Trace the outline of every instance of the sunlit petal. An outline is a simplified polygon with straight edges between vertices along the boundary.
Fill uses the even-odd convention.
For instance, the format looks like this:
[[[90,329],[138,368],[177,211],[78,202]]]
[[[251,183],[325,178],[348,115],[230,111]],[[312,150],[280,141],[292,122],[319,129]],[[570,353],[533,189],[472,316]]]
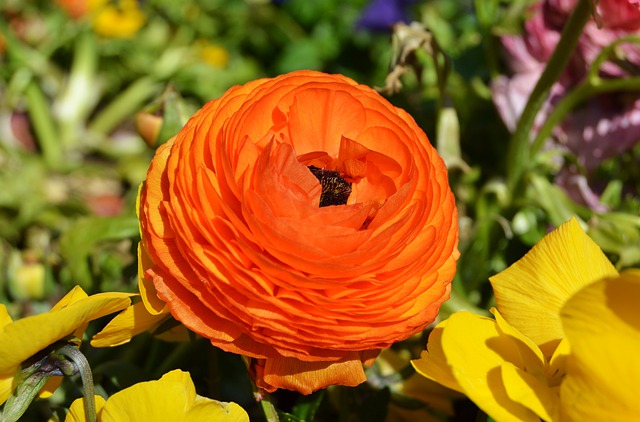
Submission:
[[[578,421],[591,420],[636,420],[640,414],[640,401],[638,397],[638,380],[640,380],[640,362],[638,358],[640,349],[640,314],[638,306],[640,302],[640,270],[624,272],[619,278],[601,280],[584,288],[568,301],[561,311],[561,318],[566,335],[571,345],[571,352],[567,361],[567,374],[561,386],[562,416],[568,420]]]
[[[484,411],[496,420],[506,420],[537,421],[538,417],[529,409],[521,404],[510,399],[504,386],[501,374],[503,365],[512,365],[520,359],[520,352],[510,337],[501,334],[494,320],[467,312],[457,312],[450,317],[442,335],[442,347],[453,374],[465,394]]]
[[[65,419],[65,422],[85,422],[88,420],[85,411],[84,397],[74,400],[74,401],[69,408],[69,411]],[[106,401],[102,396],[94,396],[95,400],[96,410],[96,414],[99,415]],[[100,420],[100,417],[97,418]]]
[[[90,321],[126,308],[130,302],[130,295],[125,293],[104,293],[84,298],[61,309],[21,319],[7,325],[0,330],[0,374],[11,372],[25,360],[52,343],[70,334],[78,327]]]
[[[99,420],[100,422],[141,421],[158,421],[163,420],[175,422],[196,420],[209,421],[248,421],[248,415],[239,405],[224,403],[195,395],[195,388],[189,374],[178,370],[167,373],[160,380],[138,383],[111,396],[103,407]]]
[[[447,319],[437,325],[430,333],[427,346],[427,350],[423,351],[420,358],[412,361],[411,362],[416,371],[425,377],[441,384],[455,391],[462,392],[462,390],[455,378],[444,354],[442,346],[442,335],[447,323]]]
[[[354,353],[352,358],[346,358],[339,361],[331,362],[320,361],[316,362],[306,362],[293,358],[286,358],[282,357],[267,359],[264,363],[261,382],[258,386],[270,392],[280,388],[288,389],[301,392],[303,394],[308,394],[319,389],[323,386],[337,384],[351,386],[356,386],[366,380],[362,362],[358,354]]]
[[[145,275],[146,269],[152,267],[153,263],[150,258],[144,245],[141,241],[138,246],[138,268],[139,290],[144,304],[149,314],[157,315],[169,312],[165,302],[158,298],[156,289],[151,278]]]
[[[559,317],[559,311],[568,298],[584,286],[604,277],[618,275],[616,270],[593,240],[587,236],[576,219],[571,219],[546,236],[537,244],[520,260],[504,271],[490,279],[496,297],[497,307],[508,322],[537,344],[548,359],[563,336],[563,332]]]
[[[15,370],[14,372],[5,374],[0,374],[0,405],[4,403],[8,399],[11,394],[13,390],[14,386]]]
[[[153,328],[159,325],[170,317],[168,311],[158,314],[153,315],[148,312],[144,302],[140,301],[129,307],[112,319],[103,330],[96,334],[92,339],[90,344],[94,347],[108,347],[117,346],[129,342],[133,336]]]
[[[499,332],[503,335],[510,337],[519,354],[519,359],[510,362],[517,366],[536,376],[544,376],[545,359],[540,350],[534,343],[506,321],[497,309],[493,308],[489,311],[494,315]]]

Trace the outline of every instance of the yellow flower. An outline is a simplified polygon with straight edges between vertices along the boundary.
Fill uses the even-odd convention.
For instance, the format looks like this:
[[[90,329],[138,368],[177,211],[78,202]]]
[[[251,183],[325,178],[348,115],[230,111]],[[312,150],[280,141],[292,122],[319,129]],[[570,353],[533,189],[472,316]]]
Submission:
[[[520,260],[504,271],[490,279],[496,299],[497,307],[509,323],[535,342],[542,350],[546,357],[550,356],[564,335],[560,318],[560,310],[566,301],[584,286],[606,277],[614,277],[619,274],[614,267],[594,241],[586,235],[576,219],[571,219],[546,236]]]
[[[203,61],[210,66],[216,68],[224,68],[227,64],[229,60],[229,52],[223,47],[219,45],[213,44],[201,38],[200,40],[196,41],[195,45],[198,51],[198,54]]]
[[[97,420],[101,422],[116,421],[170,421],[174,422],[185,421],[219,421],[240,422],[249,421],[248,415],[238,404],[221,402],[203,397],[196,394],[195,387],[188,372],[174,370],[162,376],[159,380],[139,383],[116,393],[105,401],[101,396],[95,396],[96,402]],[[77,399],[72,404],[64,422],[82,422],[86,421],[83,399]]]
[[[437,326],[430,335],[427,347],[419,359],[412,362],[419,373],[450,388],[465,394],[495,420],[520,420],[524,421],[557,420],[560,409],[559,387],[565,374],[569,343],[565,338],[560,311],[570,298],[581,289],[605,277],[616,277],[618,273],[599,248],[584,232],[576,220],[572,219],[542,239],[526,256],[503,272],[491,278],[498,309],[491,309],[495,320],[466,312],[458,312]]]
[[[638,305],[640,301],[640,270],[630,270],[622,273],[618,278],[601,280],[586,287],[572,297],[562,309],[560,315],[565,334],[571,346],[571,353],[567,360],[567,374],[560,387],[561,409],[561,419],[570,421],[603,420],[614,421],[625,421],[636,420],[640,414],[640,402],[637,391],[640,378],[640,316]]]
[[[57,303],[49,312],[24,318],[14,322],[9,315],[5,306],[0,303],[0,404],[4,403],[13,391],[23,362],[48,346],[70,335],[81,338],[85,328],[90,321],[126,308],[130,303],[130,294],[122,293],[105,293],[89,296],[78,286],[77,286]],[[51,392],[56,388],[60,380],[55,377],[46,384],[44,390]]]
[[[139,29],[143,26],[146,20],[146,16],[140,9],[138,0],[120,0],[116,1],[104,0],[88,0],[88,8],[91,15],[92,25],[95,32],[102,36],[114,38],[130,38],[137,33]]]

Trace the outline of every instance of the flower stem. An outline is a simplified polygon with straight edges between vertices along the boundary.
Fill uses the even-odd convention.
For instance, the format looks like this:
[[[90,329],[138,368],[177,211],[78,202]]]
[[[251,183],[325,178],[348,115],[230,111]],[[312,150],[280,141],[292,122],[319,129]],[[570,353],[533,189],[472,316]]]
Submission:
[[[48,166],[56,169],[62,162],[62,150],[55,124],[51,115],[50,110],[43,92],[37,84],[35,80],[32,80],[25,90],[29,115],[43,155],[44,159]]]
[[[570,59],[584,28],[592,13],[592,0],[579,0],[567,22],[562,32],[561,37],[541,76],[529,97],[510,142],[507,157],[507,184],[510,195],[512,197],[526,168],[531,161],[530,135],[536,116],[547,98],[552,86],[559,78]]]
[[[74,146],[82,135],[82,126],[97,101],[96,72],[98,59],[94,36],[93,32],[85,31],[79,35],[75,45],[73,64],[64,90],[54,105],[54,110],[60,122],[60,142],[66,147]]]
[[[76,347],[70,345],[66,345],[58,349],[57,353],[70,359],[78,369],[80,373],[84,389],[84,399],[85,411],[87,422],[96,422],[97,420],[93,381],[91,369],[86,358]]]
[[[101,111],[91,123],[88,128],[89,132],[92,132],[106,135],[116,128],[119,123],[128,116],[132,116],[149,97],[159,90],[160,86],[155,78],[147,76],[140,78],[128,87]]]
[[[538,132],[531,146],[531,154],[534,155],[542,148],[546,139],[551,135],[554,128],[564,120],[565,116],[583,102],[596,95],[605,93],[627,91],[640,91],[640,77],[633,77],[624,79],[612,79],[608,80],[598,79],[595,84],[588,79],[569,93],[558,102]]]
[[[260,401],[261,406],[265,415],[267,422],[279,422],[279,416],[277,411],[275,407],[271,401],[269,395],[265,395]]]

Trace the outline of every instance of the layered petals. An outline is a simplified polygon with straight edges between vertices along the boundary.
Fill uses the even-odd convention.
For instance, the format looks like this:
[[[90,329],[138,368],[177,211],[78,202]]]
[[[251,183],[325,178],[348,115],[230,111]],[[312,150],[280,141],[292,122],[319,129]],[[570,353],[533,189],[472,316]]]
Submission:
[[[232,88],[220,98],[205,105],[172,140],[161,147],[154,158],[140,196],[140,220],[143,246],[149,257],[142,270],[143,283],[152,282],[158,296],[178,321],[224,350],[261,360],[275,359],[264,364],[264,381],[272,375],[280,380],[270,388],[304,388],[284,377],[353,365],[360,352],[374,353],[420,330],[434,319],[441,303],[448,298],[457,258],[457,213],[445,165],[411,117],[382,99],[376,92],[345,77],[301,70],[272,79],[263,79]],[[350,185],[347,202],[320,206],[326,188],[310,170],[311,166],[334,174]],[[364,379],[348,370],[349,377],[315,376],[314,390],[335,382],[352,385]],[[293,362],[308,362],[311,366],[306,371]]]
[[[640,404],[637,393],[637,383],[640,378],[640,364],[637,359],[640,348],[640,314],[637,309],[640,298],[640,270],[630,270],[615,278],[604,279],[587,286],[574,295],[561,310],[561,318],[565,333],[571,346],[571,353],[567,360],[567,373],[561,386],[560,395],[562,399],[562,419],[570,421],[595,420],[634,420],[640,413]]]
[[[210,421],[249,422],[248,414],[236,403],[221,402],[203,397],[196,394],[195,387],[188,372],[174,370],[163,375],[160,380],[138,383],[115,394],[105,401],[102,397],[96,395],[96,409],[99,422],[124,421],[156,421],[163,420],[179,422],[184,421]],[[71,404],[71,408],[64,422],[86,421],[86,417],[83,403],[83,399],[78,399]]]

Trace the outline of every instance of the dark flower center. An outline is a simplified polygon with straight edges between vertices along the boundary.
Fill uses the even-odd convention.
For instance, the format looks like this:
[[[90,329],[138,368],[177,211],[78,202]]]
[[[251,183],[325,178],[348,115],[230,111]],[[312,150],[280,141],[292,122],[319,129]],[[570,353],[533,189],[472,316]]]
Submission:
[[[340,176],[339,172],[321,169],[314,166],[310,166],[308,167],[311,172],[319,181],[322,187],[322,191],[319,206],[322,207],[336,205],[345,205],[352,191],[350,183]]]

